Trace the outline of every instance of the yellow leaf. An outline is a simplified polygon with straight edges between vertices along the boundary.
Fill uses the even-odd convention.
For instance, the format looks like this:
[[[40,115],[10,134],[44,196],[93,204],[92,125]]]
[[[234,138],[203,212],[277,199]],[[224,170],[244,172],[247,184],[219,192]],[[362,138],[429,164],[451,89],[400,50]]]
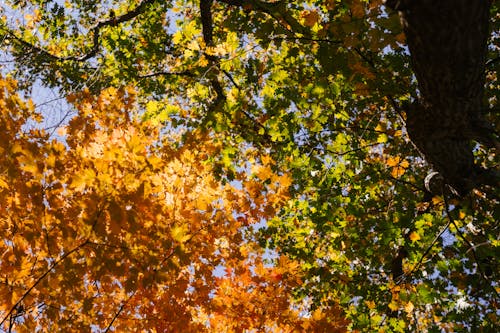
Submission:
[[[287,188],[292,184],[292,177],[287,174],[282,174],[284,175],[280,176],[279,182],[282,187]]]
[[[256,175],[260,180],[265,181],[271,177],[273,173],[270,167],[266,166],[265,167],[261,166],[259,166],[254,169]]]
[[[20,144],[16,143],[12,147],[11,152],[17,155],[16,158],[21,165],[21,169],[28,172],[32,173],[34,175],[39,175],[39,169],[35,159],[31,151]]]
[[[386,143],[388,140],[388,138],[386,134],[380,134],[377,139],[377,142],[380,143]]]
[[[7,189],[9,188],[9,184],[2,178],[4,177],[0,177],[0,188],[4,188]]]
[[[391,174],[394,178],[398,178],[402,176],[405,172],[405,168],[403,168],[398,166],[393,168],[392,167]]]
[[[25,14],[24,17],[26,23],[26,27],[29,29],[33,29],[34,28],[36,23],[40,20],[40,11],[37,9],[34,10],[33,15],[29,14]]]
[[[187,227],[184,225],[180,226],[174,226],[171,230],[171,234],[173,239],[178,242],[181,243],[185,242],[187,240],[191,237],[190,236],[187,232],[188,232]]]
[[[394,300],[393,300],[389,303],[388,308],[389,306],[390,310],[395,311],[399,309],[399,307],[398,303]]]
[[[375,307],[375,302],[373,301],[365,301],[365,303],[369,309],[374,309]]]
[[[412,302],[410,301],[405,305],[404,310],[405,308],[405,312],[410,313],[412,313],[414,309],[414,306]]]
[[[157,114],[160,107],[160,103],[157,101],[148,101],[146,104],[146,112],[152,114]]]
[[[441,204],[443,200],[441,200],[443,199],[437,196],[436,196],[432,198],[432,203],[433,205],[437,205]]]
[[[409,237],[412,242],[415,242],[421,239],[421,238],[418,233],[414,232],[412,232]]]
[[[396,166],[398,165],[400,161],[400,157],[389,157],[387,160],[386,164],[391,167]]]
[[[262,157],[261,155],[261,160],[264,165],[274,165],[275,163],[273,159],[270,155],[263,155]]]
[[[316,321],[320,321],[324,316],[324,315],[321,310],[318,309],[314,311],[312,315],[312,319]]]
[[[85,169],[79,174],[77,174],[72,177],[71,182],[71,187],[75,189],[75,191],[79,191],[84,190],[86,186],[90,186],[93,182],[94,181],[96,176],[94,171],[91,169]]]
[[[405,172],[409,165],[409,162],[406,160],[404,160],[399,157],[389,157],[386,162],[388,166],[393,167],[391,171],[391,175],[395,178],[398,178],[402,176]]]

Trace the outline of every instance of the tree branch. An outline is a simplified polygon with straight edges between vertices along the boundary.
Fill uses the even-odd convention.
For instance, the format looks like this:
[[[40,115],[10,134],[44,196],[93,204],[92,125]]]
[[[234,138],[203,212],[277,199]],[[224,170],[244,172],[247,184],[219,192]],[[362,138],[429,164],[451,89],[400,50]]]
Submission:
[[[143,79],[158,76],[181,76],[194,77],[194,74],[189,71],[185,70],[187,71],[177,72],[170,72],[164,71],[148,73],[148,74],[139,75],[138,78]]]
[[[424,253],[423,253],[421,257],[417,263],[409,273],[405,273],[397,282],[397,284],[399,284],[405,280],[405,278],[410,276],[419,269],[423,261],[433,247],[437,241],[442,235],[449,227],[452,221],[450,220],[435,237]]]
[[[116,26],[121,23],[129,21],[133,19],[145,11],[146,7],[158,0],[143,0],[137,7],[126,13],[117,17],[111,16],[110,18],[103,20],[99,20],[89,29],[89,34],[92,34],[92,45],[89,52],[79,56],[75,55],[63,57],[56,56],[40,47],[32,44],[15,35],[12,31],[7,31],[7,34],[23,46],[42,54],[50,59],[60,61],[79,61],[77,62],[85,61],[95,56],[99,50],[100,42],[100,33],[102,28],[109,26]]]
[[[111,321],[106,328],[104,332],[109,332],[110,328],[111,330],[112,325],[117,318],[123,310],[126,305],[135,294],[135,292],[134,292],[124,301],[123,302],[118,310],[115,314]]]
[[[459,228],[455,221],[451,215],[448,204],[446,196],[444,196],[446,215],[449,221],[448,225],[451,223],[456,228],[457,232],[460,237],[469,248],[470,249],[466,252],[470,251],[472,252],[472,256],[477,266],[477,270],[481,276],[485,281],[489,281],[490,280],[481,267],[481,262],[479,259],[475,250],[475,246],[468,241],[465,237],[465,236]],[[500,298],[500,296],[495,287],[490,288],[492,289],[498,298]]]
[[[292,33],[300,33],[306,36],[310,35],[308,29],[298,22],[289,11],[286,10],[286,1],[268,2],[257,0],[241,1],[243,0],[217,0],[220,2],[225,3],[229,5],[243,7],[246,9],[260,11],[270,16],[274,19],[288,31]],[[283,23],[287,23],[285,24],[289,26],[284,26]]]
[[[58,265],[68,257],[75,252],[76,252],[88,244],[89,240],[87,239],[82,243],[78,245],[74,248],[64,254],[49,267],[24,293],[19,299],[11,308],[5,316],[0,323],[0,327],[13,312],[22,302],[39,283]]]
[[[200,14],[202,26],[202,32],[204,41],[207,46],[214,46],[213,35],[213,23],[212,10],[213,0],[200,0]],[[223,87],[217,77],[213,77],[210,81],[212,87],[216,94],[216,98],[208,107],[207,111],[208,115],[215,113],[220,107],[222,107],[226,100],[226,96]],[[212,55],[205,54],[208,60],[213,63],[214,66],[226,76],[237,89],[241,89],[239,87],[230,74],[226,71],[220,69],[220,62],[218,58]],[[266,128],[246,111],[242,110],[244,115],[249,119],[254,122],[256,131],[260,128],[264,129],[264,133],[263,135],[268,141],[270,138],[266,132]],[[243,2],[237,1],[228,1],[233,5],[243,5]]]

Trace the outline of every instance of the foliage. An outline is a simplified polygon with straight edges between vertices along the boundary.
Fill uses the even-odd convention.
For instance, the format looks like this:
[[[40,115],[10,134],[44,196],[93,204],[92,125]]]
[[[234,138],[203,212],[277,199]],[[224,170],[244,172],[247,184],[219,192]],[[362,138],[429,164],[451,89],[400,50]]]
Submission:
[[[350,321],[349,329],[364,331],[467,331],[473,328],[489,331],[498,325],[498,290],[499,230],[498,191],[494,188],[477,189],[465,199],[429,196],[422,186],[428,167],[407,137],[404,114],[399,105],[414,98],[417,90],[397,14],[386,10],[381,0],[242,1],[238,0],[114,1],[103,2],[66,0],[63,5],[55,1],[7,1],[0,28],[4,35],[4,50],[14,58],[13,74],[27,90],[35,78],[71,97],[90,99],[102,91],[122,94],[125,102],[131,92],[123,87],[134,86],[143,124],[130,118],[125,110],[106,111],[115,105],[100,94],[97,109],[78,103],[79,115],[68,124],[68,150],[56,150],[66,161],[45,184],[58,183],[60,200],[88,209],[70,212],[66,215],[91,219],[74,223],[73,232],[57,231],[74,247],[55,248],[46,270],[77,245],[89,242],[88,231],[99,232],[101,239],[72,251],[84,258],[105,251],[113,263],[124,257],[122,252],[99,245],[110,237],[115,246],[125,246],[129,240],[121,239],[115,221],[132,215],[123,211],[130,200],[140,200],[150,213],[147,218],[155,232],[141,230],[164,250],[188,240],[198,224],[163,225],[157,222],[155,202],[168,217],[169,208],[160,204],[166,188],[179,179],[187,199],[196,202],[185,208],[189,215],[221,197],[224,227],[215,224],[189,242],[190,256],[181,251],[174,259],[182,267],[235,260],[224,281],[215,286],[208,269],[195,280],[208,284],[199,295],[191,294],[179,314],[211,301],[202,316],[216,319],[212,324],[239,330],[251,328],[237,325],[234,309],[245,309],[246,325],[284,325],[286,331],[308,316],[290,315],[287,299],[265,314],[255,311],[273,295],[281,293],[281,280],[287,288],[294,286],[296,298],[308,306],[308,315],[319,320],[329,313],[342,323],[338,302]],[[247,262],[236,249],[254,236],[263,245],[283,255],[267,272],[259,260]],[[490,37],[486,97],[490,110],[498,109],[498,33]],[[34,137],[14,154],[31,154],[22,165],[26,169],[48,160],[49,152],[38,147],[46,139]],[[241,238],[233,209],[255,222],[268,221],[258,234]],[[489,168],[498,164],[494,151],[478,145],[475,150],[475,162]],[[116,311],[130,295],[115,297],[111,291],[92,304],[107,304]],[[169,293],[141,314],[155,308],[159,317],[182,305],[166,303]],[[232,250],[223,257],[215,250],[213,241],[225,236]],[[228,192],[239,193],[238,186],[223,190],[213,184],[216,180],[228,183],[239,182],[246,193],[228,197]],[[93,215],[101,211],[114,215],[103,222],[100,230],[91,228]],[[149,268],[162,262],[149,245],[136,251],[150,258]],[[138,242],[137,229],[145,223],[131,219],[126,230]],[[499,27],[498,4],[493,4],[490,24],[495,32]],[[139,311],[147,303],[132,295],[135,307],[127,306],[124,311]],[[244,302],[230,306],[226,298],[241,294],[249,295]],[[193,184],[210,199],[194,200]],[[189,272],[175,271],[188,289]],[[205,236],[207,250],[197,255],[198,244]],[[193,165],[178,176],[175,166]],[[40,165],[32,177],[46,177]],[[162,178],[156,175],[162,167],[171,171]],[[216,288],[222,289],[213,300],[207,295]],[[113,184],[120,175],[129,175],[130,179]],[[153,271],[140,278],[159,279]],[[87,233],[81,233],[78,223],[87,224]],[[157,136],[171,138],[157,146]],[[143,157],[159,153],[154,163]],[[27,186],[25,179],[18,179],[20,190]],[[124,289],[109,282],[114,293]],[[67,254],[73,265],[85,266]],[[80,143],[89,141],[95,144],[77,148]],[[489,119],[495,123],[495,112],[488,112]],[[276,274],[291,278],[275,281]],[[400,264],[404,275],[394,274]],[[103,191],[88,195],[88,188]],[[126,320],[117,320],[115,325],[127,325]],[[27,204],[35,199],[22,195]],[[210,317],[211,310],[223,316]],[[175,281],[170,274],[163,281]],[[222,290],[232,288],[229,296]]]
[[[44,130],[23,131],[26,120],[39,118],[31,102],[23,102],[15,92],[15,81],[1,80],[2,139],[0,148],[5,157],[0,165],[1,255],[0,311],[3,329],[29,332],[41,328],[45,331],[114,330],[124,331],[129,329],[167,331],[201,331],[213,329],[221,324],[217,319],[229,302],[250,303],[258,290],[263,303],[240,324],[248,328],[284,328],[312,324],[291,306],[290,288],[298,284],[301,275],[296,262],[280,256],[280,266],[263,267],[263,252],[245,235],[253,224],[272,215],[279,202],[288,199],[288,176],[266,173],[279,187],[267,194],[254,189],[258,184],[243,173],[237,178],[244,186],[223,185],[215,179],[208,159],[221,148],[209,136],[194,132],[180,147],[175,147],[172,136],[159,134],[156,126],[138,120],[134,90],[109,88],[95,97],[87,91],[67,97],[78,108],[78,115],[59,131],[60,139],[52,139]],[[237,270],[230,274],[214,277],[216,267]],[[294,276],[286,279],[276,278],[283,271]],[[287,318],[283,322],[270,314],[281,313]],[[245,289],[234,283],[234,278],[245,281]],[[266,167],[254,163],[253,168],[258,170]],[[280,298],[280,302],[264,302]],[[323,328],[333,325],[325,321]],[[255,267],[255,275],[248,270]],[[272,285],[279,279],[279,286]]]

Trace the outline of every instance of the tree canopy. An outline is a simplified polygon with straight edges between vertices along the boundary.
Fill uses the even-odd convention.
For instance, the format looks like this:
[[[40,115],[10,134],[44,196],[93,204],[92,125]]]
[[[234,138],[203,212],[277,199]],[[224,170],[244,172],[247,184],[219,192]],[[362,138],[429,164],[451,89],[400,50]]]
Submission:
[[[0,32],[3,67],[0,94],[0,214],[0,328],[6,331],[241,331],[389,331],[493,331],[499,324],[499,252],[498,127],[500,20],[497,2],[443,1],[439,6],[430,1],[333,0],[283,1],[239,0],[5,1],[0,8]],[[28,97],[41,90],[53,92],[66,101],[49,111]],[[51,112],[63,115],[56,123],[47,125]]]

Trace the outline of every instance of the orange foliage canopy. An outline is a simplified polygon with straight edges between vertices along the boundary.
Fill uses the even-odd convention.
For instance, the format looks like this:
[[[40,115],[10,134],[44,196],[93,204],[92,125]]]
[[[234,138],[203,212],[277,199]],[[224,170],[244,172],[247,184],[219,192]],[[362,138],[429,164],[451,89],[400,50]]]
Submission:
[[[22,332],[42,331],[170,331],[181,332],[261,330],[290,331],[312,328],[326,330],[346,326],[338,310],[334,316],[322,313],[304,314],[291,300],[290,289],[302,281],[296,263],[282,256],[272,265],[264,265],[262,251],[245,234],[252,230],[249,225],[272,216],[287,199],[290,180],[287,175],[274,175],[268,165],[254,165],[255,175],[239,174],[237,185],[223,184],[214,177],[209,158],[218,152],[219,146],[209,134],[196,133],[179,148],[173,144],[176,134],[163,134],[150,124],[139,120],[134,90],[130,89],[107,89],[98,97],[83,92],[69,97],[68,101],[77,107],[77,115],[53,137],[42,130],[28,129],[26,123],[40,118],[31,102],[25,102],[17,95],[15,81],[0,78],[0,247],[0,328]],[[262,187],[262,180],[270,180],[265,192]],[[214,276],[217,267],[227,273]]]

